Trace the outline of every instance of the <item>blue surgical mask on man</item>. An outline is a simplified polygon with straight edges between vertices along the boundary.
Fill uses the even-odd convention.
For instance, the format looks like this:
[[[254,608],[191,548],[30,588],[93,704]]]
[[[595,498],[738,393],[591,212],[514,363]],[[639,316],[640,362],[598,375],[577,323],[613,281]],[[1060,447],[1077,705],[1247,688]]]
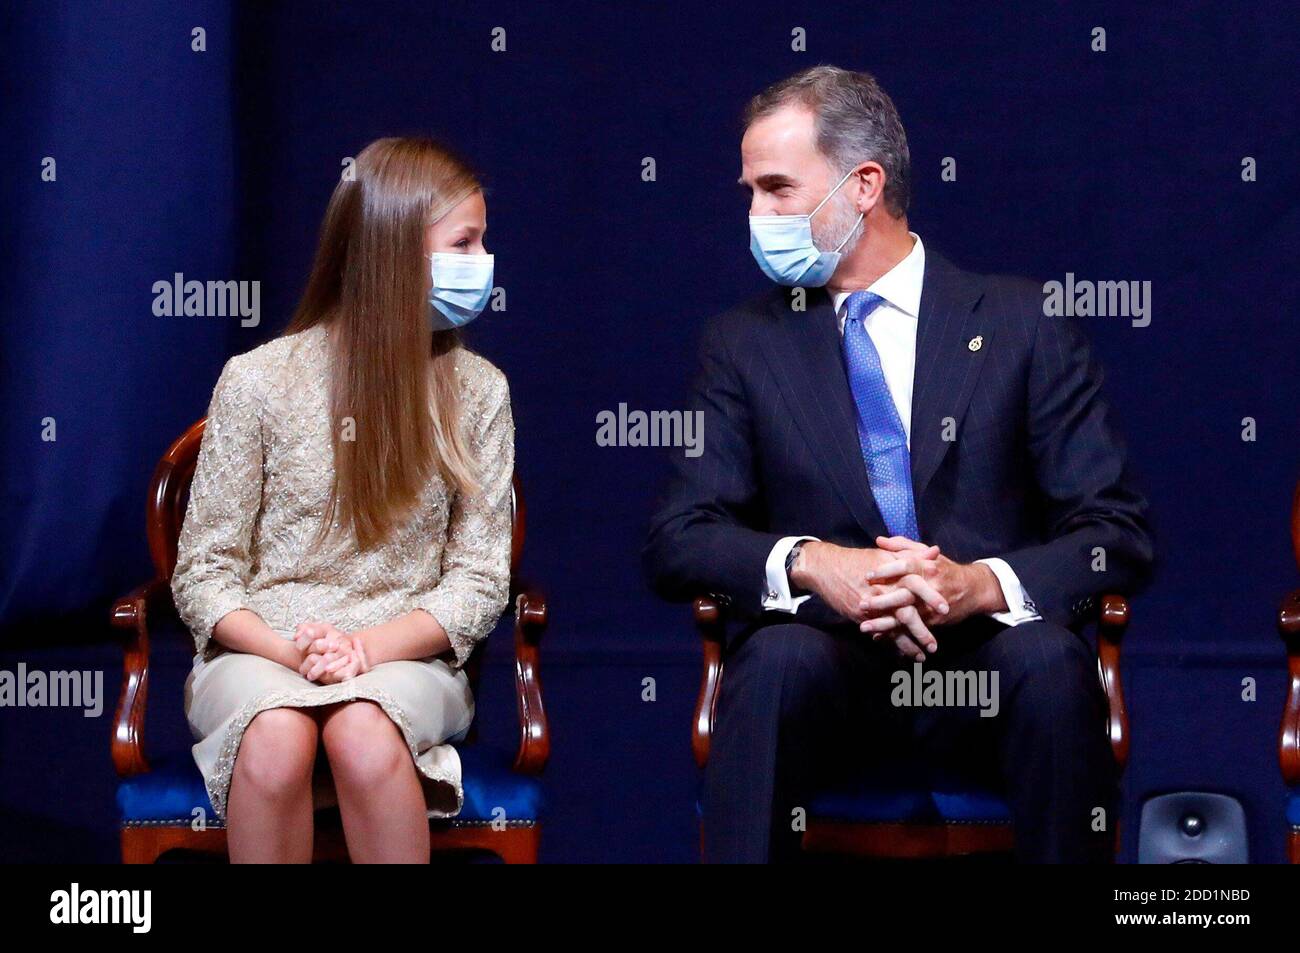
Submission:
[[[435,253],[430,256],[431,280],[429,295],[430,315],[434,330],[449,330],[464,326],[474,320],[486,307],[493,288],[494,258],[492,254],[475,255],[446,253]]]
[[[833,274],[841,258],[840,252],[863,218],[862,213],[834,251],[820,251],[813,241],[811,219],[852,175],[854,170],[850,170],[809,214],[750,216],[751,251],[760,268],[771,280],[785,286],[818,287],[825,285]]]

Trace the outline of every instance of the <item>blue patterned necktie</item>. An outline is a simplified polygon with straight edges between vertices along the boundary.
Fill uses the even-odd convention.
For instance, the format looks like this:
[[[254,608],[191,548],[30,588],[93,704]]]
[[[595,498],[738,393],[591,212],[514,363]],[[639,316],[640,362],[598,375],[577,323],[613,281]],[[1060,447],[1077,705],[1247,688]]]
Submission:
[[[874,498],[890,534],[919,540],[910,470],[910,457],[903,425],[885,379],[879,355],[865,327],[866,317],[884,300],[874,293],[859,291],[848,296],[842,344],[848,377],[856,409],[858,437]]]

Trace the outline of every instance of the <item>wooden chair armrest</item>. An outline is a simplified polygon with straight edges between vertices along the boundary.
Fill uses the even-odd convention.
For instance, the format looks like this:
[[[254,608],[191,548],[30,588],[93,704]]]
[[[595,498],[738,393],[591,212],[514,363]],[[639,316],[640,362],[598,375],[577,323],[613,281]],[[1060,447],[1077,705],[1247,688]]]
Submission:
[[[538,774],[543,770],[549,757],[550,745],[549,726],[543,702],[539,669],[541,637],[549,622],[549,611],[544,594],[539,589],[517,582],[512,587],[516,608],[514,636],[516,662],[515,675],[520,731],[520,743],[514,766],[519,773]]]
[[[1288,686],[1279,733],[1279,762],[1284,780],[1289,787],[1300,786],[1300,589],[1289,593],[1283,600],[1278,616],[1278,631],[1286,646],[1288,665]]]
[[[692,749],[696,763],[702,769],[707,762],[722,673],[725,622],[724,601],[715,596],[702,596],[693,601],[693,617],[703,643],[703,672],[694,714],[692,737]]]
[[[148,682],[150,647],[148,620],[150,613],[170,606],[171,594],[168,580],[155,578],[115,601],[111,607],[110,624],[120,630],[124,656],[122,685],[114,718],[111,753],[118,775],[123,778],[147,772],[149,768],[144,749],[143,738]]]
[[[1106,594],[1099,599],[1097,640],[1099,672],[1108,703],[1108,731],[1114,757],[1121,772],[1125,767],[1129,756],[1130,734],[1128,714],[1123,691],[1120,661],[1122,640],[1130,619],[1129,603],[1125,597],[1117,594]]]
[[[151,610],[172,611],[171,593],[169,581],[155,578],[114,601],[110,611],[110,623],[113,627],[125,630],[135,630],[138,620]]]

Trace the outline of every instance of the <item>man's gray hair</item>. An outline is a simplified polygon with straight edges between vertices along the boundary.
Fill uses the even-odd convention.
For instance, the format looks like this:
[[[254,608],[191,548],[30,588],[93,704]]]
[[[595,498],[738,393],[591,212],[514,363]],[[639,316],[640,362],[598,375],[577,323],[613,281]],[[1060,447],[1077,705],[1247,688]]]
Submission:
[[[885,171],[884,202],[893,215],[901,217],[907,211],[910,199],[910,154],[903,126],[893,102],[870,74],[827,65],[819,65],[802,71],[767,88],[750,101],[744,113],[745,127],[785,106],[800,104],[812,110],[816,117],[816,145],[819,151],[842,176],[863,161],[877,161]]]

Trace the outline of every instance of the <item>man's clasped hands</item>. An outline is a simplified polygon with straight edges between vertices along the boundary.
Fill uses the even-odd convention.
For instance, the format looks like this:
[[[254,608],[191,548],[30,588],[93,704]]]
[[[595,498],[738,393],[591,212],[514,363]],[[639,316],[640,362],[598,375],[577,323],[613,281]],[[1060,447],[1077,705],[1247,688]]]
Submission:
[[[857,622],[862,633],[871,633],[874,639],[890,638],[899,654],[920,661],[939,647],[931,628],[954,624],[973,615],[1006,611],[1006,603],[998,579],[987,565],[980,563],[960,564],[941,554],[940,549],[902,536],[876,537],[876,548],[850,548],[820,541],[803,542],[789,576],[794,585],[819,595],[830,609],[845,619]]]

